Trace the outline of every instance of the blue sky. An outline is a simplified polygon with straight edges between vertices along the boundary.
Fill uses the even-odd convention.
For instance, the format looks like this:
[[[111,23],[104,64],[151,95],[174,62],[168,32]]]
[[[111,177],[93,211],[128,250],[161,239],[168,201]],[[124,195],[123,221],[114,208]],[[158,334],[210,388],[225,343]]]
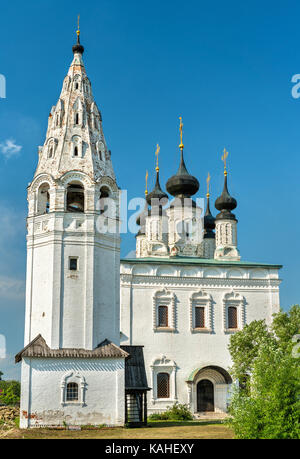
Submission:
[[[299,301],[299,236],[300,100],[292,97],[292,75],[300,73],[300,6],[299,2],[241,1],[150,0],[52,1],[16,1],[1,5],[0,50],[0,74],[5,75],[7,83],[7,99],[0,99],[0,322],[0,334],[6,335],[8,358],[0,363],[6,377],[17,377],[19,369],[12,364],[12,357],[23,346],[26,207],[26,186],[32,179],[37,162],[37,146],[43,144],[49,111],[58,99],[63,79],[72,59],[71,47],[75,40],[77,13],[81,14],[82,42],[86,49],[84,60],[97,103],[102,112],[105,132],[120,187],[128,190],[129,198],[143,194],[145,170],[149,169],[153,185],[155,161],[154,154],[156,142],[161,144],[161,181],[163,185],[178,167],[178,116],[183,115],[185,152],[188,168],[201,182],[200,196],[204,196],[206,173],[211,172],[213,199],[220,194],[222,186],[221,152],[225,146],[229,151],[230,192],[239,201],[237,210],[239,246],[243,260],[283,264],[281,298],[283,309]],[[135,239],[130,234],[123,237],[122,256],[134,249]]]

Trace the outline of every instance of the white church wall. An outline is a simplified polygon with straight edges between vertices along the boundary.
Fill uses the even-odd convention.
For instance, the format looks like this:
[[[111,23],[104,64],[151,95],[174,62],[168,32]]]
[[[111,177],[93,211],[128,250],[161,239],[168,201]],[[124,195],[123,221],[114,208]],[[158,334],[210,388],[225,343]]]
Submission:
[[[238,329],[242,329],[246,324],[256,320],[266,319],[267,323],[271,323],[272,313],[279,310],[279,280],[273,269],[266,270],[267,278],[249,279],[252,269],[241,267],[235,269],[221,266],[211,269],[200,265],[191,269],[179,264],[173,265],[169,268],[153,263],[152,270],[148,269],[148,275],[130,275],[129,265],[133,269],[134,264],[130,265],[124,260],[121,264],[121,327],[123,344],[144,345],[145,363],[149,385],[154,388],[149,397],[149,412],[161,411],[177,400],[181,403],[189,403],[192,396],[192,408],[196,410],[195,399],[196,395],[195,386],[191,394],[187,381],[193,370],[215,365],[227,371],[232,363],[228,349],[229,341],[233,330],[228,330],[225,313],[228,297],[228,305],[236,305],[238,309]],[[152,362],[162,358],[176,363],[176,369],[170,373],[170,391],[173,395],[168,401],[155,398],[156,384],[152,376],[158,372]],[[165,290],[165,297],[174,295],[174,304],[170,301],[169,322],[169,330],[154,327],[155,299],[158,293]],[[198,301],[207,298],[210,318],[206,314],[206,329],[195,332],[191,326],[191,302],[193,297]],[[228,385],[216,388],[216,411],[226,411]],[[189,277],[194,270],[198,271],[194,277]],[[165,274],[154,276],[152,271]],[[174,275],[170,277],[171,269]],[[176,383],[176,397],[174,387]]]
[[[124,359],[43,359],[34,359],[24,358],[22,364],[22,387],[20,428],[48,426],[77,425],[98,425],[105,424],[115,426],[124,425],[125,408],[124,403],[124,364]],[[79,402],[67,402],[64,393],[68,381],[79,383]]]

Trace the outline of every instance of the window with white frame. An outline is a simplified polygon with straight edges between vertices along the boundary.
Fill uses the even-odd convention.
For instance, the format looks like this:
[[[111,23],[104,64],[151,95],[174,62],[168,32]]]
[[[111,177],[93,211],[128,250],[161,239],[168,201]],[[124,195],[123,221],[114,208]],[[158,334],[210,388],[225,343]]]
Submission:
[[[170,292],[166,290],[156,292],[153,297],[153,327],[154,331],[175,331],[176,327],[176,313],[175,309],[176,303],[175,294]]]
[[[212,332],[212,297],[205,292],[201,291],[192,294],[190,298],[190,328],[193,333],[200,332]]]
[[[176,363],[173,360],[167,359],[164,355],[159,358],[155,359],[152,363],[151,367],[152,373],[152,403],[161,403],[165,402],[169,404],[172,402],[175,403],[177,399],[176,375],[177,367]]]
[[[84,377],[78,372],[71,372],[66,374],[62,380],[61,385],[61,405],[65,406],[69,404],[72,405],[76,405],[85,406],[85,402],[86,382]]]
[[[223,299],[223,321],[224,331],[228,333],[243,329],[245,324],[245,298],[240,294],[236,292],[226,293]]]

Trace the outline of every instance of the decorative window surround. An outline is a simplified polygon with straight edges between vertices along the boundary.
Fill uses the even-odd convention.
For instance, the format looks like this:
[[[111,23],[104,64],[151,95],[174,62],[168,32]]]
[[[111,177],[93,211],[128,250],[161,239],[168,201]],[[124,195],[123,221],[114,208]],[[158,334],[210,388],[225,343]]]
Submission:
[[[224,295],[223,302],[223,325],[225,333],[234,333],[243,329],[245,325],[245,298],[237,292],[233,291]],[[237,307],[237,313],[238,329],[232,329],[228,328],[228,307]]]
[[[87,384],[84,377],[77,372],[70,372],[62,378],[61,387],[61,406],[78,406],[85,407],[85,393]],[[74,383],[78,384],[78,401],[67,401],[67,385],[70,383]]]
[[[177,366],[175,361],[166,358],[163,354],[160,358],[156,359],[152,362],[151,369],[151,376],[152,382],[151,380],[152,392],[152,404],[161,404],[165,407],[177,401],[177,391],[176,378]],[[170,397],[165,399],[161,398],[157,398],[157,375],[160,373],[168,373],[170,377]]]
[[[176,299],[175,294],[168,291],[165,288],[164,290],[156,292],[153,297],[153,330],[156,332],[176,332]],[[158,324],[159,323],[158,310],[159,306],[168,306],[168,319],[169,327],[159,327]]]
[[[207,294],[201,290],[192,294],[190,298],[190,328],[192,333],[212,333],[212,307],[213,301],[211,295]],[[205,307],[205,328],[195,328],[195,307]]]

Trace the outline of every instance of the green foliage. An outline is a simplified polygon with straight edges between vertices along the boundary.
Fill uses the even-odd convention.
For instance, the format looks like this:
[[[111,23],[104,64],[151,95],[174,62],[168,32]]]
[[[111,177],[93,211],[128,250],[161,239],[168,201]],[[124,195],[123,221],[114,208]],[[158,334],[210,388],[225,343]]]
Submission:
[[[300,438],[300,360],[292,356],[292,337],[300,331],[300,306],[294,306],[289,313],[280,312],[274,316],[274,322],[269,332],[263,322],[254,322],[231,338],[230,348],[234,365],[234,375],[243,379],[244,374],[249,375],[246,390],[234,390],[229,410],[232,418],[228,422],[233,429],[237,438],[242,439],[275,439]]]
[[[168,407],[168,408],[165,412],[161,413],[155,413],[150,415],[149,418],[150,421],[162,420],[177,421],[186,421],[193,420],[193,417],[187,405],[181,404],[180,405],[177,401],[172,407]]]
[[[0,382],[2,379],[3,373],[4,372],[0,371]]]
[[[16,426],[16,428],[19,428],[20,426],[20,417],[16,417],[14,420],[14,422]]]
[[[2,392],[0,395],[0,403],[6,405],[17,405],[20,401],[20,382],[16,381],[0,381],[0,390],[1,388]]]

